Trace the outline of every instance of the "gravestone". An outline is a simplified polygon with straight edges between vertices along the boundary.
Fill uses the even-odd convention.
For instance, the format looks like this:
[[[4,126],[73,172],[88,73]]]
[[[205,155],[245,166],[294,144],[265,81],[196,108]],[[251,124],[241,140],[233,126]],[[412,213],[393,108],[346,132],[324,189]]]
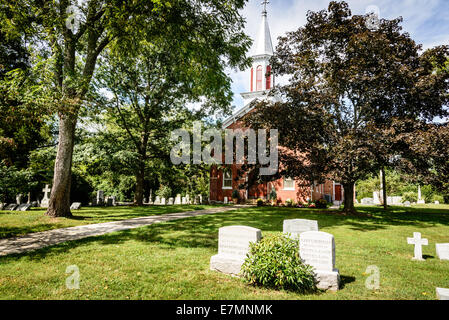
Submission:
[[[335,268],[335,243],[333,235],[328,233],[317,231],[308,231],[300,234],[299,249],[300,256],[304,263],[313,267],[317,284],[317,288],[324,290],[328,290],[335,291],[339,289],[339,285],[340,279],[339,270]]]
[[[203,204],[203,198],[201,194],[199,196],[198,194],[199,200],[199,204]]]
[[[38,207],[39,206],[38,201],[32,201],[31,203],[31,207]]]
[[[405,207],[410,207],[411,205],[410,201],[406,201],[403,203]]]
[[[116,196],[112,196],[110,197],[112,201],[110,202],[112,202],[112,206],[116,206],[117,205]]]
[[[98,190],[97,193],[97,197],[96,199],[97,205],[103,205],[104,203],[104,191],[102,190]]]
[[[289,233],[291,238],[295,240],[299,240],[299,236],[302,232],[311,231],[319,231],[318,225],[318,221],[314,220],[300,219],[289,219],[283,221],[283,232],[285,233]]]
[[[26,211],[30,209],[31,205],[32,204],[21,204],[14,210],[17,211]]]
[[[166,200],[167,199],[163,198],[161,200],[161,205],[166,205]]]
[[[186,197],[182,197],[182,204],[187,204],[187,202]]]
[[[425,204],[425,200],[423,198],[422,200],[421,191],[420,185],[418,185],[418,199],[417,204]]]
[[[156,196],[156,198],[154,202],[154,205],[158,205],[161,204],[161,201],[159,196]]]
[[[420,261],[424,261],[423,257],[422,256],[422,245],[428,245],[428,239],[421,238],[421,233],[419,232],[414,232],[414,237],[412,238],[407,238],[407,243],[409,244],[413,244],[414,246],[414,256],[412,260]]]
[[[5,204],[4,203],[0,203],[0,210],[3,210],[5,206]]]
[[[194,198],[194,204],[196,205],[200,204],[200,199],[198,195],[197,194]]]
[[[186,194],[186,204],[191,204],[190,195],[188,194]]]
[[[374,198],[364,198],[362,199],[361,200],[361,204],[369,205],[374,204],[373,199]]]
[[[390,196],[392,197],[387,197],[387,204],[392,205],[398,205],[402,204],[402,197],[398,196]]]
[[[379,192],[378,191],[374,191],[373,194],[373,203],[371,204],[377,204],[375,205],[381,204],[381,197]]]
[[[228,204],[228,197],[224,197],[224,204]]]
[[[175,200],[174,204],[178,205],[182,203],[181,194],[177,194]]]
[[[449,289],[443,288],[436,288],[436,293],[438,301],[439,300],[449,300]]]
[[[49,194],[51,191],[48,184],[46,184],[44,189],[42,190],[44,193],[44,198],[42,199],[40,207],[44,208],[48,208],[49,204]]]
[[[449,260],[449,243],[437,243],[436,246],[436,251],[437,255],[440,260]]]
[[[15,204],[10,204],[5,207],[4,210],[10,211],[14,211],[18,206],[18,205],[14,203]]]
[[[109,206],[113,206],[113,201],[112,197],[107,197],[106,205]]]
[[[438,201],[433,202],[437,205],[439,205],[441,203]]]
[[[72,204],[70,208],[70,210],[79,210],[81,209],[81,205],[83,205],[79,202],[76,202],[72,203]]]
[[[22,194],[18,194],[16,197],[16,204],[20,205],[21,203],[22,205]]]
[[[244,226],[227,226],[219,229],[218,250],[218,254],[211,257],[210,262],[210,269],[224,273],[234,275],[239,275],[241,267],[249,250],[249,242],[258,242],[261,238],[261,230],[252,227]]]
[[[174,198],[172,197],[171,196],[168,200],[168,205],[173,205],[174,203]]]

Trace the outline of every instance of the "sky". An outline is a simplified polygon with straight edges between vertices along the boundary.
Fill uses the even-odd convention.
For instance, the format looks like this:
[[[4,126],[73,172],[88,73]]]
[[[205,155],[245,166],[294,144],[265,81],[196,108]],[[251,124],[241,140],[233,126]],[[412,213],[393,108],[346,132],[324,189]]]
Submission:
[[[449,45],[449,0],[346,0],[353,14],[365,14],[371,5],[377,7],[380,18],[392,19],[402,16],[403,20],[402,26],[404,31],[409,33],[416,42],[422,44],[424,49],[440,45]],[[278,42],[277,38],[289,31],[294,31],[305,24],[307,11],[319,11],[327,8],[330,0],[271,0],[267,7],[268,19],[274,50]],[[246,20],[246,34],[255,40],[261,20],[262,0],[249,0],[241,13]],[[242,72],[234,70],[229,70],[229,74],[232,80],[232,90],[234,94],[234,112],[243,107],[243,100],[239,93],[249,91],[249,70]],[[280,83],[278,78],[276,83]]]

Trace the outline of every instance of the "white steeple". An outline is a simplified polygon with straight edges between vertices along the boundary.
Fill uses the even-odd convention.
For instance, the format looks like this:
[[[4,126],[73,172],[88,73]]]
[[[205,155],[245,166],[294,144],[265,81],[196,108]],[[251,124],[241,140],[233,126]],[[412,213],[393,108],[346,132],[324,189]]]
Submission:
[[[223,126],[225,129],[252,109],[251,102],[256,99],[261,100],[265,99],[278,101],[278,97],[268,97],[269,90],[274,87],[274,82],[275,78],[271,71],[270,59],[273,55],[274,51],[273,50],[269,26],[268,23],[266,6],[270,1],[264,0],[261,4],[263,4],[262,19],[256,40],[251,52],[251,56],[253,60],[252,66],[248,71],[249,78],[248,91],[240,94],[244,101],[244,106],[233,115],[224,121]]]
[[[270,32],[267,17],[266,5],[270,2],[265,0],[261,3],[265,6],[262,12],[262,19],[257,38],[255,44],[254,48],[253,55],[273,55],[273,50]]]

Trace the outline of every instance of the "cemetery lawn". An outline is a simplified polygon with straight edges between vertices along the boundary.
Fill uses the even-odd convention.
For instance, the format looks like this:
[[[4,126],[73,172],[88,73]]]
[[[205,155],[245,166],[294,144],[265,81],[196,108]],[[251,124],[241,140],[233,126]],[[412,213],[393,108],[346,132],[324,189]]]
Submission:
[[[358,206],[358,211],[373,215],[360,217],[341,215],[329,210],[324,211],[308,209],[261,207],[242,208],[234,211],[183,219],[66,243],[29,253],[0,257],[0,299],[220,299],[224,300],[237,299],[426,299],[435,300],[435,287],[449,287],[449,261],[440,261],[436,256],[435,243],[449,242],[449,205],[424,205],[407,208],[403,207],[392,207],[386,212],[376,206]],[[336,264],[342,279],[342,289],[336,292],[303,295],[291,292],[260,288],[247,285],[240,279],[209,270],[210,257],[217,253],[218,228],[230,225],[245,225],[262,229],[262,236],[282,231],[283,219],[301,218],[318,220],[320,230],[334,235],[336,244]],[[406,237],[413,237],[413,232],[421,232],[423,237],[429,239],[429,246],[423,246],[424,262],[412,261],[413,246],[407,244]],[[365,271],[369,265],[376,265],[380,271],[380,288],[376,290],[366,289],[365,282],[369,276]],[[73,265],[79,267],[80,285],[78,290],[66,289],[66,281],[70,275],[65,273],[67,267]],[[106,208],[103,214],[126,216],[122,212],[123,208]],[[128,215],[143,209],[130,208]]]
[[[172,205],[168,206],[148,206],[142,207],[122,206],[114,207],[112,210],[111,207],[83,207],[79,210],[72,210],[73,218],[52,218],[45,215],[46,209],[31,208],[31,210],[23,212],[19,211],[0,211],[0,239],[23,235],[29,233],[76,226],[90,224],[130,219],[144,216],[159,215],[171,213],[207,209],[215,206],[193,205]]]

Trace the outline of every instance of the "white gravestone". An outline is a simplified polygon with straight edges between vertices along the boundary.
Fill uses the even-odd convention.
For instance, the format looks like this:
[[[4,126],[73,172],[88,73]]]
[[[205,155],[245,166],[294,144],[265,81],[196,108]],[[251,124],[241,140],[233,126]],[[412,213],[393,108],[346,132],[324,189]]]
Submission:
[[[412,238],[407,238],[407,242],[408,244],[412,244],[415,246],[414,251],[414,256],[411,260],[424,261],[423,257],[422,256],[422,245],[428,245],[428,239],[422,238],[421,237],[421,233],[417,232],[414,232],[414,237]]]
[[[361,199],[361,204],[369,205],[374,203],[373,198],[365,198]]]
[[[224,273],[234,275],[239,275],[241,267],[249,250],[249,246],[250,242],[257,243],[261,238],[261,230],[246,226],[229,226],[227,227],[223,227],[219,229],[218,250],[218,254],[211,257],[210,264],[210,269]]]
[[[181,201],[182,199],[181,200],[181,196],[180,194],[176,194],[178,195],[176,196],[174,204],[178,205],[182,203]]]
[[[420,204],[425,204],[425,200],[423,198],[422,200],[421,191],[420,185],[418,185],[418,199],[417,203]]]
[[[182,205],[187,204],[187,202],[186,197],[182,197],[182,204],[184,204]]]
[[[437,205],[439,205],[441,203],[438,201],[433,202]]]
[[[324,290],[328,290],[335,291],[339,289],[340,276],[338,269],[335,268],[335,243],[333,235],[328,233],[317,231],[308,231],[300,234],[299,249],[300,256],[304,263],[313,267],[315,274],[315,278],[317,282],[317,288]]]
[[[154,202],[155,205],[159,205],[161,202],[160,197],[158,196],[156,196],[156,198]]]
[[[402,204],[406,207],[410,207],[411,205],[412,204],[408,201],[406,201]]]
[[[436,293],[438,301],[439,300],[449,300],[449,289],[443,288],[436,288]]]
[[[161,200],[161,205],[166,205],[166,200],[167,199],[163,198]]]
[[[104,203],[104,191],[100,190],[98,190],[97,193],[97,205],[103,205]]]
[[[70,210],[79,210],[81,209],[81,205],[83,205],[79,202],[76,202],[72,203],[72,204],[70,208]]]
[[[31,204],[21,204],[14,210],[17,211],[27,211],[31,208]]]
[[[42,190],[44,193],[44,197],[41,202],[41,207],[44,208],[48,208],[49,206],[49,196],[48,196],[51,191],[48,184],[47,184],[43,190]]]
[[[285,233],[289,233],[291,238],[295,240],[298,240],[301,233],[308,231],[319,231],[318,225],[318,221],[314,220],[302,219],[289,219],[283,221],[283,232]]]
[[[228,197],[224,197],[224,204],[228,204]]]
[[[171,196],[168,200],[168,205],[173,205],[174,203],[174,198],[172,197]]]
[[[436,251],[437,255],[440,260],[449,260],[449,243],[437,243],[436,246]]]

